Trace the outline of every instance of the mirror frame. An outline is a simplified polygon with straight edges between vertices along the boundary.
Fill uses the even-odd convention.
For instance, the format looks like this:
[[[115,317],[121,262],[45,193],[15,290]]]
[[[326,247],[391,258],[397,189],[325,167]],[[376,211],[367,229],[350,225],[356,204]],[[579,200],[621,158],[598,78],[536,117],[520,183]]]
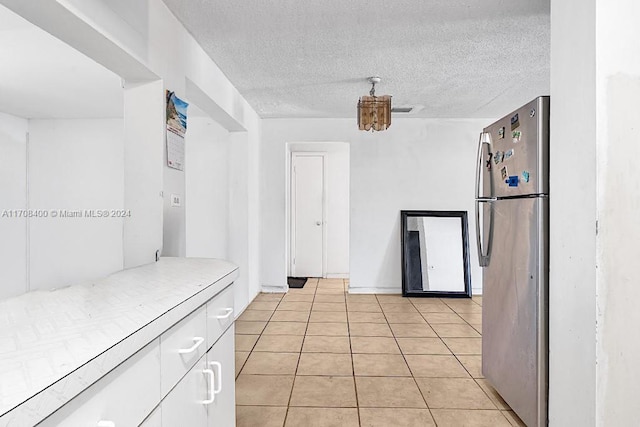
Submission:
[[[412,210],[401,210],[401,234],[402,256],[402,295],[405,297],[427,297],[466,298],[471,298],[472,294],[469,257],[468,228],[467,211],[438,211],[428,210],[424,211]],[[433,217],[460,218],[461,223],[462,255],[465,287],[464,291],[417,291],[408,289],[408,275],[407,266],[408,258],[406,253],[407,219],[410,217],[426,217]]]

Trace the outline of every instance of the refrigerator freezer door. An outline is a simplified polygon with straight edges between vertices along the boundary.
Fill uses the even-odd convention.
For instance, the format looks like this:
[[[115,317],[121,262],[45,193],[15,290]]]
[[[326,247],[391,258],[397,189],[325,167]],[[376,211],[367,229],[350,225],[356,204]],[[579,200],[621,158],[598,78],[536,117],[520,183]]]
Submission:
[[[491,172],[493,180],[493,193],[490,197],[505,197],[544,194],[548,194],[549,136],[549,97],[539,97],[514,112],[484,129],[490,136],[492,165]]]
[[[492,203],[494,212],[493,239],[489,263],[483,270],[483,312],[482,365],[483,374],[511,407],[529,427],[546,426],[548,341],[547,312],[547,245],[545,240],[548,224],[548,199],[541,197],[499,200]]]

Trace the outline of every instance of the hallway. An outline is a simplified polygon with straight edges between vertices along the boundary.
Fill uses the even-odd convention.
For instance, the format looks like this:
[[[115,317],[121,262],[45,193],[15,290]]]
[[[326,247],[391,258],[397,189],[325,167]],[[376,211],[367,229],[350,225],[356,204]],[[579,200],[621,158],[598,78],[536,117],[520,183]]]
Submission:
[[[356,295],[347,293],[348,279],[310,279],[302,289],[290,289],[288,294],[259,294],[236,322],[236,405],[238,427],[353,426],[381,427],[385,426],[523,426],[516,416],[481,376],[481,322],[482,298],[464,299],[405,298],[398,295]]]

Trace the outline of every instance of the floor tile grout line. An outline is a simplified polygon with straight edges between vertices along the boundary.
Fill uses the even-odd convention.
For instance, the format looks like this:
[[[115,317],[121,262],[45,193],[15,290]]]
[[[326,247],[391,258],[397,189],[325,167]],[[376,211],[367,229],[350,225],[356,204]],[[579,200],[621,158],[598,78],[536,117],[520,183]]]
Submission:
[[[449,346],[444,340],[444,338],[479,338],[477,337],[444,337],[439,334],[434,327],[433,324],[428,321],[422,312],[419,312],[422,318],[426,321],[428,325],[436,334],[438,338],[440,338],[443,343],[462,365],[467,371],[468,371],[462,362],[458,358],[457,356]],[[470,324],[466,320],[460,316],[460,314],[439,298],[438,299],[450,308],[465,324],[469,326],[480,335],[480,339],[482,337],[482,333],[478,331]],[[443,324],[451,324],[449,323],[438,323],[438,325]],[[414,306],[415,307],[414,301],[410,301]],[[474,376],[469,373],[472,378]]]
[[[356,381],[355,370],[355,366],[353,354],[353,350],[351,340],[351,328],[349,322],[349,311],[347,307],[347,303],[346,298],[347,291],[345,290],[343,294],[345,298],[345,306],[347,331],[349,344],[349,354],[351,361],[351,370],[352,374],[354,391],[355,395],[356,403],[356,410],[358,421],[358,426],[361,427],[362,425],[360,413],[360,404],[358,396],[358,391]],[[344,280],[343,283],[344,286]]]
[[[498,406],[488,394],[484,389],[485,388],[481,387],[477,380],[467,368],[460,360],[458,356],[460,354],[456,354],[438,333],[436,330],[436,334],[438,334],[438,337],[448,349],[451,353],[462,366],[469,375],[470,377],[475,383],[483,392],[490,402],[494,405],[497,410],[501,410]],[[473,328],[475,331],[475,328],[474,328],[452,308],[447,304],[453,311],[459,317],[467,324]],[[425,319],[425,320],[429,326],[433,329],[433,326],[428,322],[426,318]],[[456,338],[454,337],[443,337],[446,338]],[[459,337],[462,338],[468,338],[466,337]],[[473,338],[477,338],[475,337],[470,337]]]
[[[443,342],[452,353],[456,359],[463,367],[468,373],[471,378],[475,380],[478,380],[474,376],[465,365],[459,358],[460,354],[455,354],[443,340]],[[454,310],[454,314],[455,313],[469,326],[477,332],[479,333],[481,339],[482,333],[475,328]],[[476,337],[468,337],[471,338],[478,338]],[[449,338],[454,338],[452,337],[446,337]],[[463,338],[465,337],[460,337]]]
[[[240,369],[235,377],[237,379],[240,375],[246,364],[254,351],[254,350],[264,331],[271,320],[270,320],[273,316],[279,305],[282,301],[284,297],[284,295],[279,299],[278,303],[272,312],[264,327],[256,340],[253,345]],[[260,293],[247,305],[247,309],[256,299],[260,294]],[[235,327],[234,332],[235,334]],[[241,335],[243,334],[238,334]],[[253,335],[255,334],[250,334]]]
[[[305,331],[299,351],[298,356],[298,362],[297,362],[293,377],[293,381],[289,395],[289,398],[287,404],[287,408],[283,422],[283,427],[286,425],[287,420],[291,406],[291,401],[296,381],[298,371],[302,354],[302,350],[304,346],[306,339],[310,321],[311,313],[310,309],[306,324]],[[317,293],[317,287],[319,283],[316,283],[316,287],[314,289],[313,296],[311,304],[311,310],[314,304]]]
[[[369,374],[365,375],[339,374],[298,374],[295,376],[309,377],[311,376],[316,377],[341,377],[343,378],[352,377],[387,378],[408,378],[412,377],[417,378],[432,378],[447,379],[451,378],[462,379],[472,379],[465,377],[437,376],[414,376],[409,369],[410,375],[377,375]],[[244,375],[261,376],[266,376],[270,377],[277,376],[294,376],[293,374],[272,373],[274,374],[246,374]],[[396,356],[402,356],[397,354],[369,353],[356,353],[356,355],[373,355]],[[346,353],[321,353],[324,354],[329,354],[346,355]],[[443,355],[432,355],[435,356],[445,356]],[[320,354],[319,352],[314,354]],[[503,410],[509,410],[508,408]]]
[[[415,385],[420,393],[420,394],[431,417],[435,424],[435,419],[422,390],[420,388],[407,360],[406,361],[406,356],[399,344],[397,337],[393,333],[393,329],[392,332],[393,338],[396,343],[406,365],[410,373]],[[383,315],[387,321],[387,325],[391,330],[391,327],[385,312],[383,311]],[[409,303],[413,304],[409,299]],[[426,318],[425,321],[426,323]]]
[[[453,351],[448,347],[442,338],[435,330],[430,322],[426,319],[424,315],[416,306],[413,301],[409,300],[413,306],[420,314],[427,324],[434,332],[440,340],[447,348],[456,359],[463,367],[466,371],[466,369],[457,358]],[[409,365],[408,362],[406,362],[409,368],[418,388],[426,404],[435,426],[437,427],[438,423],[432,411],[422,390],[417,383],[414,374]],[[439,297],[438,299],[439,301],[444,303]],[[404,360],[406,361],[406,356]]]
[[[493,409],[464,408],[450,408],[432,408],[438,410],[474,411],[483,412],[514,412],[513,410]],[[423,410],[428,408],[418,407],[405,407],[399,408],[396,406],[388,405],[384,405],[380,406],[366,406],[361,408],[364,409],[380,408],[389,409],[412,409]],[[297,405],[293,408],[329,408],[356,409],[356,407],[342,406],[327,406],[305,405]],[[272,404],[262,404],[258,405],[254,404],[238,404],[235,406],[244,407],[251,407],[255,406],[262,407],[275,407],[284,408],[284,405]]]
[[[496,408],[494,409],[501,410],[498,406],[496,402],[494,402],[494,401],[487,391],[482,387],[476,378],[472,378],[478,387],[482,390],[485,395],[489,400],[495,407]]]

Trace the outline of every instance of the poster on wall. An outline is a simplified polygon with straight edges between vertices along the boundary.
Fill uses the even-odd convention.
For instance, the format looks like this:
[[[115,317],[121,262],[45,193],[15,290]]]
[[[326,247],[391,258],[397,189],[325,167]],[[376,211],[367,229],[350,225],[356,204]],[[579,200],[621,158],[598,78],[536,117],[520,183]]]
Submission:
[[[184,172],[185,144],[184,140],[187,127],[187,113],[188,103],[178,98],[173,91],[166,90],[166,126],[167,166]]]

